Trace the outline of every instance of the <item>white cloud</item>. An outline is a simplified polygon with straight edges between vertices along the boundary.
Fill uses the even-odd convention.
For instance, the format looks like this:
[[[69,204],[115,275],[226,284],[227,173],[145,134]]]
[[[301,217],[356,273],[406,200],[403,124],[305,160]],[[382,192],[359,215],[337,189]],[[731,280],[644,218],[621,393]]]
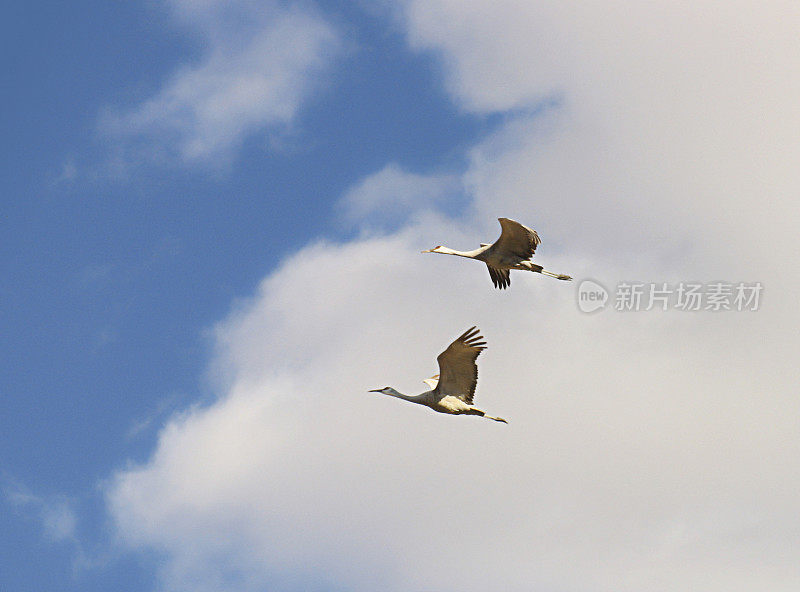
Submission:
[[[798,475],[789,465],[798,452],[793,388],[778,364],[750,351],[747,338],[762,326],[764,311],[747,316],[681,316],[675,313],[588,316],[577,313],[570,285],[519,273],[509,294],[495,293],[481,264],[417,253],[432,241],[446,221],[429,219],[397,236],[347,245],[318,244],[299,253],[263,283],[257,295],[218,328],[219,364],[228,372],[228,386],[220,402],[175,418],[161,436],[157,453],[146,465],[120,473],[108,496],[123,539],[165,550],[170,558],[164,580],[176,589],[205,582],[245,590],[313,574],[350,589],[524,589],[559,585],[562,589],[671,590],[703,587],[710,590],[791,589],[798,583],[793,551]],[[436,369],[435,357],[448,341],[474,322],[489,339],[476,398],[484,408],[511,419],[508,428],[475,418],[452,418],[365,391],[388,384],[412,393]],[[548,261],[570,272],[564,261]]]
[[[779,272],[796,252],[795,232],[798,146],[789,142],[799,120],[790,103],[796,10],[738,5],[712,12],[676,4],[587,6],[586,12],[529,3],[410,3],[408,27],[416,46],[437,48],[445,60],[453,96],[473,110],[499,110],[529,105],[557,89],[564,104],[536,117],[520,115],[474,149],[462,182],[473,201],[457,221],[412,204],[416,215],[395,233],[345,244],[316,243],[291,257],[216,329],[220,400],[176,416],[161,433],[156,452],[145,464],[118,472],[108,492],[109,507],[123,541],[164,552],[163,582],[168,589],[291,589],[309,578],[349,589],[636,591],[794,591],[800,586],[797,439],[798,275]],[[549,268],[613,285],[618,280],[666,281],[723,279],[765,282],[763,308],[756,313],[578,313],[572,285],[518,272],[508,292],[495,291],[482,264],[417,252],[438,243],[465,249],[497,236],[497,215],[511,216],[538,228],[544,240],[536,259]],[[436,370],[435,357],[448,341],[474,323],[487,337],[476,401],[512,422],[508,427],[476,418],[450,417],[365,391],[388,384],[412,393]],[[365,204],[388,204],[397,184],[376,183]],[[526,39],[541,28],[544,43]]]
[[[800,134],[800,112],[794,107],[800,88],[795,62],[800,46],[796,31],[800,16],[797,6],[791,2],[714,4],[683,2],[638,3],[630,2],[571,4],[517,0],[466,3],[449,0],[405,3],[411,46],[433,50],[443,58],[448,85],[455,100],[471,111],[490,112],[535,104],[544,96],[560,95],[562,103],[552,130],[519,123],[510,141],[518,142],[518,150],[500,150],[501,157],[479,154],[489,165],[490,176],[477,175],[477,191],[487,193],[482,201],[495,210],[528,202],[550,229],[580,228],[581,233],[602,232],[609,241],[629,239],[614,228],[620,222],[633,231],[657,232],[656,241],[670,241],[685,228],[691,241],[725,243],[732,256],[745,261],[753,256],[752,241],[780,241],[780,249],[792,248],[798,179],[794,169],[797,153],[795,138]]]
[[[441,208],[446,199],[462,189],[457,175],[445,174],[422,175],[404,170],[397,164],[391,162],[379,171],[364,178],[346,192],[339,204],[346,220],[353,222],[394,222],[401,221],[411,212],[429,209]]]
[[[101,123],[104,132],[117,139],[126,153],[149,158],[178,158],[181,162],[217,165],[230,160],[245,138],[255,133],[284,128],[289,125],[339,47],[338,35],[326,21],[314,11],[282,6],[279,2],[255,2],[240,0],[235,2],[174,0],[168,3],[176,17],[205,39],[206,49],[200,63],[183,66],[174,73],[157,94],[123,114],[107,113]]]

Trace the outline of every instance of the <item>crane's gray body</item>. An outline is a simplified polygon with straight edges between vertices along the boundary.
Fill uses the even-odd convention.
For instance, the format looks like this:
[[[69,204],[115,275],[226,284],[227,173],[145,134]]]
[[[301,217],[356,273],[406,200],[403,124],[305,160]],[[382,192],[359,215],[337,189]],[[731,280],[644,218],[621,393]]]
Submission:
[[[484,415],[485,412],[472,405],[468,404],[461,398],[457,396],[442,393],[437,389],[429,390],[417,395],[406,395],[397,391],[390,387],[386,387],[377,392],[381,392],[384,394],[429,407],[437,412],[456,415],[466,414],[471,415]]]

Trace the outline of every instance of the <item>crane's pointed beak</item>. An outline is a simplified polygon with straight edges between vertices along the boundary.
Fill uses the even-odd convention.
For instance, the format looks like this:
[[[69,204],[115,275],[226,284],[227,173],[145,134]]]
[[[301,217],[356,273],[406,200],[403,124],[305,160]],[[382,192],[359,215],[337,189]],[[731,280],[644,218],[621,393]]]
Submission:
[[[428,253],[433,252],[433,249],[427,249],[429,250],[424,250],[420,252],[422,253]]]
[[[371,389],[373,390],[369,390],[368,392],[380,392],[384,389]]]

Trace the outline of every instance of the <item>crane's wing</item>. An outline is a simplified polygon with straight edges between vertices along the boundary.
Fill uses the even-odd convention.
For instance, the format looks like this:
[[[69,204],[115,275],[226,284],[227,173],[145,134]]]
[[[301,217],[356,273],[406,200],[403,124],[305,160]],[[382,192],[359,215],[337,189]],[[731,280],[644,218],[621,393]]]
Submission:
[[[536,231],[508,218],[498,218],[502,231],[497,241],[485,252],[486,260],[498,264],[494,266],[487,262],[490,276],[496,288],[504,289],[510,285],[510,274],[509,269],[520,262],[531,258],[541,241]]]
[[[477,328],[473,326],[449,345],[449,347],[437,357],[440,372],[437,389],[441,395],[447,395],[456,396],[468,404],[472,403],[478,375],[476,360],[481,351],[487,346]]]
[[[541,241],[536,231],[508,218],[498,218],[502,231],[498,240],[490,247],[496,256],[506,257],[513,261],[512,265],[520,262],[519,261],[530,259]]]
[[[437,374],[427,379],[422,380],[427,386],[432,390],[436,388],[439,382],[439,374]]]
[[[495,287],[500,289],[504,289],[510,285],[510,270],[496,268],[487,263],[487,267],[491,278]]]

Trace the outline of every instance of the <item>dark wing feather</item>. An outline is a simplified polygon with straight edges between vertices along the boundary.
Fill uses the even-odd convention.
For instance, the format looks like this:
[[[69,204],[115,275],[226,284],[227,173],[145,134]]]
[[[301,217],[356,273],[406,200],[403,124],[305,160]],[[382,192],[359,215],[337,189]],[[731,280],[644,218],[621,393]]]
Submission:
[[[490,276],[496,288],[503,289],[510,285],[510,274],[509,269],[531,258],[541,241],[536,231],[508,218],[498,218],[502,231],[497,241],[484,251],[479,258],[487,264]]]
[[[486,344],[476,327],[472,327],[450,344],[448,348],[437,357],[440,373],[437,389],[442,396],[448,395],[458,397],[468,404],[472,404],[478,376],[476,360],[481,351],[485,350]]]
[[[510,285],[510,271],[507,269],[498,269],[493,267],[487,263],[487,267],[491,278],[495,287],[500,289],[504,289]]]
[[[508,218],[498,218],[502,229],[501,235],[490,249],[495,257],[505,259],[509,267],[521,261],[531,259],[541,241],[536,231]]]

